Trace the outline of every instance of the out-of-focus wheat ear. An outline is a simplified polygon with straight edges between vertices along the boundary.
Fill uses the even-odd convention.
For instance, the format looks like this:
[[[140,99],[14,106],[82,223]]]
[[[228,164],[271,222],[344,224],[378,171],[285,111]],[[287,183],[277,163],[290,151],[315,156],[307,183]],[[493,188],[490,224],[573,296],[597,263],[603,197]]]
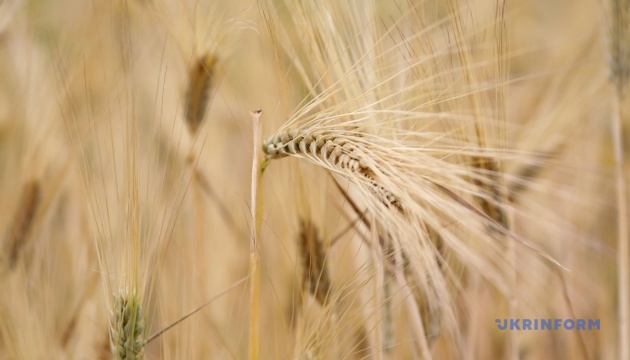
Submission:
[[[316,226],[309,220],[300,219],[300,230],[298,242],[302,264],[302,288],[305,293],[307,292],[316,299],[321,306],[327,306],[331,288],[330,276],[326,264],[326,254],[323,243],[319,236]]]
[[[505,197],[501,190],[501,183],[500,185],[502,171],[501,166],[495,159],[489,157],[473,156],[471,158],[473,167],[480,169],[483,173],[487,174],[487,178],[483,180],[476,178],[472,182],[482,190],[486,197],[482,196],[474,196],[481,207],[483,212],[506,229],[509,229],[508,220],[502,206]],[[486,120],[480,111],[481,107],[481,100],[478,93],[473,92],[469,96],[470,106],[475,118],[475,131],[479,148],[483,150],[488,148],[488,139],[486,133]],[[454,29],[457,35],[455,37],[457,42],[463,41],[466,37],[464,33],[464,23],[462,10],[455,1],[448,1],[447,5],[450,9],[453,15]],[[464,74],[466,81],[472,84],[476,84],[475,74],[470,71],[468,67],[471,63],[470,53],[465,50],[461,50],[458,54],[464,66]],[[466,49],[465,45],[461,44],[460,49]],[[491,197],[492,201],[488,200],[487,196]],[[488,227],[494,231],[493,226]]]
[[[29,240],[31,230],[33,227],[36,215],[40,204],[41,192],[40,184],[38,180],[31,180],[23,186],[21,198],[14,214],[13,220],[4,241],[4,250],[0,256],[1,262],[6,262],[5,266],[10,270],[14,268],[18,260],[21,251]]]
[[[144,325],[141,306],[138,297],[135,293],[128,293],[124,291],[120,291],[119,295],[115,297],[110,327],[110,345],[112,353],[116,360],[142,360],[144,357],[144,350],[145,346],[144,337]]]
[[[617,196],[618,252],[618,274],[619,358],[626,359],[630,358],[630,251],[628,227],[628,210],[626,180],[624,168],[623,124],[629,123],[628,114],[624,112],[628,83],[630,76],[630,0],[610,0],[610,6],[611,16],[609,36],[609,52],[611,79],[616,91],[616,98],[612,100],[613,110],[611,119],[615,164],[615,172]]]
[[[618,94],[625,94],[630,76],[630,1],[626,0],[610,0],[611,15],[611,19],[609,35],[609,55],[611,79],[615,87]]]
[[[511,178],[507,186],[507,190],[509,202],[513,204],[518,203],[522,194],[528,191],[533,182],[542,175],[546,169],[546,161],[558,153],[560,149],[556,149],[552,152],[548,153],[541,153],[534,156],[530,159],[517,170],[513,173],[515,174],[513,178]]]
[[[196,134],[205,117],[212,87],[213,79],[216,69],[218,61],[218,57],[214,54],[210,53],[206,53],[195,60],[189,70],[188,79],[188,87],[186,95],[186,110],[185,117],[190,132],[193,137]]]

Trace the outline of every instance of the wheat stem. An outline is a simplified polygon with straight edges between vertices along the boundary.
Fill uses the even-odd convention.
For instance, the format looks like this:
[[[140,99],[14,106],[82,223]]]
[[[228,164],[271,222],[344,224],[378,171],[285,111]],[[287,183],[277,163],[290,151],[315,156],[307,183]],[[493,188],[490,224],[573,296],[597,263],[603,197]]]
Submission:
[[[383,256],[379,242],[379,236],[376,227],[372,227],[371,231],[372,255],[375,270],[374,293],[373,302],[374,300],[374,314],[376,325],[374,328],[375,344],[375,359],[379,360],[383,360],[383,341],[381,329],[382,325],[381,321],[382,317],[382,309],[383,297],[382,293],[384,281],[383,276],[384,271],[383,262]]]
[[[238,223],[230,211],[229,207],[225,203],[203,173],[201,169],[194,168],[194,178],[196,179],[197,183],[204,193],[212,200],[224,222],[229,225],[231,230],[238,235],[239,239],[243,239],[244,242],[247,237],[238,224]]]
[[[615,102],[615,111],[612,118],[613,143],[615,156],[615,174],[617,197],[618,257],[618,278],[619,334],[620,358],[625,359],[630,358],[630,280],[628,219],[628,215],[627,192],[623,170],[624,159],[623,154],[623,145],[621,129],[621,111],[618,102]]]
[[[261,209],[262,205],[258,193],[262,172],[261,151],[260,153],[262,136],[261,121],[262,109],[251,112],[253,127],[253,152],[252,169],[251,192],[251,216],[254,223],[253,226],[250,248],[250,274],[251,278],[250,287],[250,316],[249,339],[249,360],[257,360],[259,352],[259,303],[260,281],[260,262],[258,248],[258,244],[260,239],[261,221]]]
[[[630,279],[628,217],[627,191],[625,182],[624,165],[622,121],[629,119],[624,118],[623,108],[630,72],[630,0],[611,0],[611,27],[609,32],[610,42],[609,48],[611,76],[616,95],[612,102],[613,106],[611,122],[615,163],[615,177],[617,197],[618,255],[618,268],[619,344],[619,359],[630,359]]]

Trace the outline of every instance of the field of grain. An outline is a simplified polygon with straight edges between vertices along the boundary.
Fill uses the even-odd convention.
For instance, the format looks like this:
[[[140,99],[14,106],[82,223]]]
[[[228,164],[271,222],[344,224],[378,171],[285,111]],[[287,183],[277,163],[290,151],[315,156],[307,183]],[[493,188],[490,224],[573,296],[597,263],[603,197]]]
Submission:
[[[630,285],[627,182],[630,133],[630,0],[95,0],[0,0],[0,359],[376,359],[630,359]],[[525,329],[525,320],[562,319],[564,326],[553,329]],[[584,330],[567,326],[566,319],[598,324]],[[519,328],[500,326],[519,318]]]

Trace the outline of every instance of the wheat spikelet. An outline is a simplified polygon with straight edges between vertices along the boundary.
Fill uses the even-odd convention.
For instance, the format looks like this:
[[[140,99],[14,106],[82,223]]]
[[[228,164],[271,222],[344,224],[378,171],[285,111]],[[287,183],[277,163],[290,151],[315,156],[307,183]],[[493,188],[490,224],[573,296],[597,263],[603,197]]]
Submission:
[[[13,269],[18,259],[19,253],[29,240],[29,235],[32,228],[34,219],[40,202],[40,186],[38,180],[32,180],[23,185],[22,195],[15,212],[12,225],[6,236],[4,243],[5,251],[3,251],[2,257],[6,256],[7,268]]]
[[[134,293],[128,294],[122,290],[115,299],[110,328],[110,345],[112,353],[117,360],[142,360],[144,357],[144,325],[141,307],[138,297]]]

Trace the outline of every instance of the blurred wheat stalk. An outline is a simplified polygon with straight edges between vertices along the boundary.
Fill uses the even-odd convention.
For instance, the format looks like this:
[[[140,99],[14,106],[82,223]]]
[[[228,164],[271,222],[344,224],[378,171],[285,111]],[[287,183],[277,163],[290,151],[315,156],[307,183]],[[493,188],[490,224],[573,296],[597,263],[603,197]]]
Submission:
[[[630,1],[622,0],[611,0],[609,5],[610,9],[609,51],[611,78],[615,93],[611,123],[615,163],[615,175],[617,196],[618,278],[619,343],[619,358],[623,359],[630,358],[630,244],[628,215],[627,168],[624,161],[624,148],[623,131],[629,122],[626,102],[630,77]]]

